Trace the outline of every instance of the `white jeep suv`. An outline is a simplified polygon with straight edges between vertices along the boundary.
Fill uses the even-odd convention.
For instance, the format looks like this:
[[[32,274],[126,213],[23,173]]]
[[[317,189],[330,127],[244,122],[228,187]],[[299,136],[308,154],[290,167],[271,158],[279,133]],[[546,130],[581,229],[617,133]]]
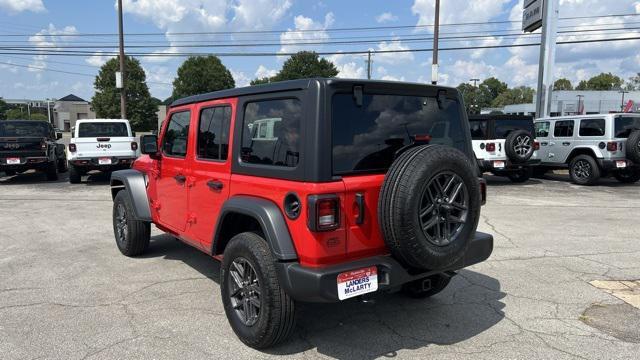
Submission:
[[[138,146],[128,121],[119,119],[92,119],[77,121],[76,125],[72,131],[72,136],[67,151],[67,157],[69,164],[69,183],[81,183],[81,177],[90,171],[97,170],[105,172],[129,168],[138,156]]]
[[[536,137],[540,144],[540,148],[534,154],[534,158],[541,160],[540,170],[545,170],[561,168],[568,168],[571,179],[574,183],[582,185],[594,185],[600,177],[611,175],[621,182],[626,183],[634,183],[640,180],[640,114],[622,113],[618,114],[581,115],[535,119],[535,126]]]

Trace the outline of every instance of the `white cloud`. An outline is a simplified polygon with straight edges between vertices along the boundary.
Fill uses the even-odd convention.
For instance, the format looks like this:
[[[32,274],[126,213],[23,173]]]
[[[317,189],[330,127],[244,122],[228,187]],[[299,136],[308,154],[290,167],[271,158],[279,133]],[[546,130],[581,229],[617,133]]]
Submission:
[[[285,32],[281,33],[280,38],[281,46],[280,53],[294,53],[303,49],[305,47],[294,44],[305,43],[313,43],[327,40],[330,38],[328,33],[324,30],[332,25],[334,21],[334,14],[330,12],[325,15],[324,23],[319,22],[305,16],[299,15],[294,18],[294,29],[289,29]]]
[[[241,87],[248,86],[251,80],[250,78],[246,76],[244,72],[240,71],[237,71],[233,69],[229,69],[233,78],[234,78],[235,83],[236,87]]]
[[[440,9],[440,22],[443,24],[449,23],[472,22],[484,22],[497,17],[505,13],[505,8],[512,0],[477,0],[473,1],[463,0],[449,0],[442,3]],[[433,24],[435,13],[435,1],[431,0],[415,0],[411,9],[413,14],[419,16],[417,25],[421,26]]]
[[[413,53],[409,52],[389,52],[385,53],[375,53],[374,60],[382,63],[389,64],[399,64],[414,61],[414,57]],[[377,45],[379,51],[395,51],[399,50],[401,51],[411,49],[407,46],[402,44],[403,43],[395,38],[394,41],[388,41],[390,42],[383,41]]]
[[[384,12],[376,17],[376,21],[379,23],[381,23],[394,22],[398,20],[398,17],[389,12]]]
[[[0,0],[0,8],[7,10],[10,14],[14,14],[19,13],[25,11],[38,12],[42,12],[46,11],[46,9],[42,1],[43,0]]]
[[[103,51],[97,51],[99,52],[95,52],[92,56],[86,58],[85,61],[87,64],[98,67],[102,66],[105,63],[112,58],[114,58],[114,56],[106,55],[105,56]]]
[[[231,8],[236,12],[232,22],[235,28],[254,29],[258,30],[262,29],[269,28],[286,15],[287,11],[291,8],[292,4],[291,0],[237,0],[237,4]]]
[[[39,52],[44,53],[33,56],[33,61],[31,65],[32,67],[28,69],[31,72],[42,72],[47,66],[46,60],[49,56],[44,54],[48,51],[60,49],[56,47],[59,43],[69,41],[74,37],[67,35],[73,35],[78,33],[74,26],[67,26],[61,29],[56,28],[53,24],[49,24],[48,28],[40,30],[35,34],[29,37],[28,40],[32,45],[42,48]]]
[[[328,57],[327,56],[327,60],[331,61],[336,67],[338,71],[337,77],[341,78],[358,79],[366,78],[366,69],[364,65],[364,57],[356,55],[335,54]]]
[[[263,78],[272,77],[276,75],[277,74],[277,70],[273,69],[269,69],[264,66],[261,63],[255,73],[255,77],[260,79]]]

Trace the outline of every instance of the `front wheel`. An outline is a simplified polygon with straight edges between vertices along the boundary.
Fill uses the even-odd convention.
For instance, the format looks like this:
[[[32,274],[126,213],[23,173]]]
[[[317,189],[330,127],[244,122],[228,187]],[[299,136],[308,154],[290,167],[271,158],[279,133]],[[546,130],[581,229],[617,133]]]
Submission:
[[[619,182],[624,183],[635,183],[639,181],[640,181],[640,169],[626,169],[626,170],[614,172],[613,175]]]
[[[588,155],[578,155],[570,163],[569,168],[569,172],[571,179],[575,184],[582,185],[594,185],[599,179],[601,175],[600,169],[594,158]]]
[[[531,168],[524,168],[515,172],[508,173],[507,176],[513,183],[523,183],[528,181],[531,177],[533,172]]]
[[[150,240],[150,223],[142,221],[136,220],[134,216],[132,203],[127,191],[119,191],[114,200],[113,211],[113,226],[116,243],[120,251],[123,255],[132,257],[142,254],[148,247]]]
[[[253,348],[259,349],[271,347],[285,340],[293,330],[295,322],[295,309],[294,302],[279,284],[274,265],[275,261],[265,240],[255,233],[245,232],[233,237],[224,252],[221,279],[221,291],[225,312],[229,322],[235,333],[242,342]]]

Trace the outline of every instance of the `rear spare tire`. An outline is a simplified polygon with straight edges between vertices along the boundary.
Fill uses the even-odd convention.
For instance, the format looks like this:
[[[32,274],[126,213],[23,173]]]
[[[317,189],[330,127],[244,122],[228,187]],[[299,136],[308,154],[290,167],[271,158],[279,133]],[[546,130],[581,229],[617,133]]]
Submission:
[[[400,261],[410,268],[437,270],[448,268],[463,256],[476,229],[478,222],[481,199],[479,183],[469,159],[463,153],[456,149],[439,145],[424,145],[409,149],[394,161],[387,174],[382,186],[378,206],[378,216],[384,240],[392,254]]]
[[[636,163],[640,163],[640,130],[634,130],[629,136],[626,143],[626,157]]]
[[[533,137],[530,132],[523,130],[515,130],[510,132],[505,141],[505,148],[506,154],[511,161],[515,163],[522,163],[528,161],[533,154],[534,150],[533,141]]]

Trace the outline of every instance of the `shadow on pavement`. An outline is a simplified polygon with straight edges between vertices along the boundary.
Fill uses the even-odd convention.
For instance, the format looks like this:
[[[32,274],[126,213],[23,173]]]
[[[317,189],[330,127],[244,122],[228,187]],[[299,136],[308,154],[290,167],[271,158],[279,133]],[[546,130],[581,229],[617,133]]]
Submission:
[[[483,177],[487,182],[487,186],[513,186],[515,187],[525,185],[529,185],[542,184],[542,181],[536,178],[532,178],[527,181],[523,183],[516,183],[512,182],[509,178],[501,176],[497,176],[488,174],[484,174]]]
[[[497,279],[469,270],[461,270],[445,291],[431,298],[419,300],[406,297],[400,294],[378,294],[372,298],[373,302],[363,302],[357,299],[351,299],[340,303],[326,304],[297,303],[297,326],[290,340],[282,345],[265,352],[274,355],[287,355],[296,354],[315,348],[320,354],[339,359],[371,359],[379,357],[396,357],[399,351],[423,348],[432,345],[445,345],[458,343],[474,337],[492,327],[504,318],[502,298],[505,296]],[[181,261],[219,284],[220,263],[207,255],[167,235],[153,236],[149,250],[143,257]]]
[[[50,184],[54,184],[68,182],[68,177],[67,173],[60,173],[58,180],[52,181],[47,180],[45,173],[32,170],[11,176],[7,176],[4,173],[0,172],[0,184],[5,185],[14,185],[37,184],[43,183]]]

